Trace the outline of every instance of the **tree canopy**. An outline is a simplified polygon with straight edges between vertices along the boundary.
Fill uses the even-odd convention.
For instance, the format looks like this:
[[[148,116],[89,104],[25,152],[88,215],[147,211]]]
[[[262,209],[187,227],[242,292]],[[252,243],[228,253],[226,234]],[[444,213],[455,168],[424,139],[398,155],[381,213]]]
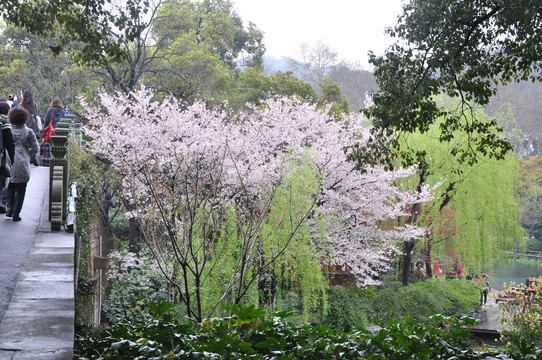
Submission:
[[[343,147],[355,141],[365,141],[368,137],[363,117],[350,114],[335,118],[317,109],[317,105],[286,98],[272,99],[239,115],[239,122],[217,107],[209,111],[200,101],[184,109],[173,97],[161,103],[153,101],[154,93],[142,88],[126,97],[102,95],[102,108],[107,110],[107,117],[97,108],[87,107],[90,121],[85,131],[95,139],[91,150],[107,159],[123,178],[123,196],[134,204],[130,215],[140,220],[145,240],[156,258],[163,262],[162,270],[186,301],[188,313],[201,320],[203,302],[198,294],[206,279],[223,276],[215,288],[217,303],[230,296],[238,304],[256,279],[283,257],[289,247],[300,248],[301,243],[310,245],[316,261],[331,262],[349,269],[361,285],[374,283],[381,270],[389,267],[390,255],[398,251],[397,240],[422,237],[426,229],[410,224],[381,227],[382,222],[402,216],[412,203],[424,203],[432,199],[432,187],[424,186],[414,191],[396,185],[400,180],[411,176],[417,168],[388,171],[375,166],[363,172],[352,171],[353,164],[347,162]],[[224,263],[235,265],[227,275]],[[147,119],[147,126],[141,127],[141,118]],[[196,289],[194,300],[190,289]]]
[[[453,138],[455,130],[459,130],[467,136],[468,144],[467,148],[452,148],[451,152],[460,162],[475,163],[479,154],[502,159],[512,146],[502,134],[502,129],[495,121],[470,117],[477,105],[486,105],[495,93],[497,85],[524,80],[539,81],[542,33],[541,2],[536,0],[525,0],[509,2],[498,0],[464,1],[436,0],[413,0],[405,4],[397,25],[387,30],[388,34],[399,39],[381,56],[370,53],[370,63],[375,66],[375,76],[380,89],[374,96],[374,105],[366,111],[375,124],[374,134],[409,133],[416,131],[426,132],[437,118],[443,118],[439,140],[446,143]],[[398,151],[397,138],[390,143],[394,153],[399,152],[404,163],[414,163],[424,155],[413,150]],[[457,107],[451,108],[439,106],[434,97],[442,93],[461,100]],[[354,159],[358,161],[378,161],[378,158],[368,159],[362,148],[358,147]],[[384,153],[390,153],[390,147],[380,149]]]
[[[0,14],[7,23],[21,28],[25,28],[29,33],[54,40],[49,46],[54,53],[59,53],[65,44],[76,43],[80,45],[75,57],[81,64],[99,60],[105,57],[113,61],[119,61],[124,55],[119,38],[110,36],[114,33],[121,34],[125,40],[132,41],[141,31],[141,26],[136,20],[140,14],[148,13],[149,0],[125,0],[120,7],[117,0],[58,0],[46,1],[24,0],[5,0],[0,3]]]

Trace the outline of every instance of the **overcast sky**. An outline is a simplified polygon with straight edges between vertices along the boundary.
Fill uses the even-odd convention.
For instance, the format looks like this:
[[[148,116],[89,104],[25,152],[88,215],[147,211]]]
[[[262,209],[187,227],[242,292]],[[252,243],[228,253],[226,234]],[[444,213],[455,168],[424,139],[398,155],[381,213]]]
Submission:
[[[401,0],[245,0],[233,0],[236,11],[244,21],[253,21],[264,33],[264,38],[266,49],[266,55],[295,57],[301,42],[305,42],[311,45],[320,40],[331,47],[337,52],[340,59],[356,62],[360,62],[362,66],[367,67],[367,52],[371,50],[380,55],[392,42],[390,38],[384,35],[385,27],[394,25],[398,16],[401,12]]]

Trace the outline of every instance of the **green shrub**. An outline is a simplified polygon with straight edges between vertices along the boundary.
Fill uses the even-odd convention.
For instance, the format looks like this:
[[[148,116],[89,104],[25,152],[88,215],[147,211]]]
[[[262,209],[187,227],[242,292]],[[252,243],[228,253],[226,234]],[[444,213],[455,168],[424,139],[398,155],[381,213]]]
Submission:
[[[112,218],[110,222],[110,226],[111,230],[115,236],[121,240],[128,240],[129,236],[129,220],[122,211],[120,211],[113,213],[115,214]]]
[[[531,251],[538,251],[542,252],[542,240],[541,240],[537,238],[528,238],[530,239],[526,239],[526,250]]]
[[[407,288],[397,281],[389,281],[377,286],[370,286],[362,289],[354,287],[331,287],[328,292],[328,299],[329,309],[327,313],[322,313],[319,317],[322,323],[331,325],[341,330],[348,331],[358,328],[365,328],[371,323],[386,324],[392,322],[399,322],[411,317],[417,321],[423,321],[434,314],[453,315],[468,314],[479,308],[480,291],[473,282],[464,280],[430,279],[410,284]]]
[[[366,314],[370,309],[370,303],[361,297],[359,289],[353,288],[348,288],[336,286],[331,286],[328,291],[328,309],[327,313],[322,315],[322,322],[325,324],[331,325],[340,330],[348,332],[356,328],[362,328],[367,327],[368,323]]]
[[[464,280],[429,279],[425,281],[416,282],[404,288],[400,282],[387,282],[377,289],[373,303],[372,312],[367,315],[370,321],[384,323],[402,321],[409,316],[420,322],[429,316],[436,314],[452,315],[461,314],[467,314],[475,310],[479,305],[479,290],[473,282]]]
[[[143,323],[147,321],[148,313],[148,305],[152,302],[157,303],[168,300],[167,285],[167,281],[157,268],[151,256],[143,251],[138,255],[127,252],[114,252],[110,255],[113,259],[111,266],[108,272],[108,277],[110,280],[109,292],[103,306],[103,310],[109,323],[113,324],[121,322]]]
[[[538,222],[532,226],[531,227],[529,230],[529,234],[533,237],[540,242],[542,241],[542,222]]]

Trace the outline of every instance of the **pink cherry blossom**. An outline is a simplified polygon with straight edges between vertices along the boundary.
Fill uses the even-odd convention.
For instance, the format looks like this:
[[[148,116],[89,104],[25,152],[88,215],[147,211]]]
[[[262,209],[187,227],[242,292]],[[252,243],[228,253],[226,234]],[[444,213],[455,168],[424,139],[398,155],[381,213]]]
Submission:
[[[133,93],[129,98],[104,94],[101,98],[101,110],[85,104],[89,120],[85,132],[93,138],[92,151],[108,159],[123,178],[124,196],[136,205],[130,215],[140,219],[143,225],[150,224],[148,219],[173,214],[182,197],[197,200],[205,194],[208,207],[204,216],[212,216],[228,207],[236,208],[238,216],[249,216],[250,210],[258,211],[261,219],[268,215],[274,192],[291,170],[291,161],[306,161],[318,179],[318,192],[310,195],[318,206],[317,211],[326,225],[325,235],[314,232],[320,248],[327,247],[327,263],[340,265],[355,275],[360,285],[376,283],[378,274],[389,265],[391,257],[400,251],[400,241],[423,237],[425,229],[410,225],[397,226],[387,230],[381,223],[406,215],[412,204],[431,201],[433,188],[425,187],[419,192],[399,185],[401,180],[415,174],[416,168],[387,171],[380,167],[367,167],[361,171],[355,170],[343,149],[352,144],[367,142],[370,135],[367,122],[361,115],[351,114],[337,120],[310,104],[287,98],[274,98],[267,100],[263,106],[252,106],[248,112],[235,115],[227,112],[227,106],[210,109],[201,101],[187,106],[170,97],[160,102],[154,101],[152,91],[144,88]],[[165,230],[187,235],[186,223],[168,223],[164,219]],[[298,221],[311,222],[310,216],[300,216]],[[155,201],[157,194],[163,198],[160,204]],[[251,236],[257,237],[259,229],[255,229]],[[158,230],[156,223],[151,229]]]

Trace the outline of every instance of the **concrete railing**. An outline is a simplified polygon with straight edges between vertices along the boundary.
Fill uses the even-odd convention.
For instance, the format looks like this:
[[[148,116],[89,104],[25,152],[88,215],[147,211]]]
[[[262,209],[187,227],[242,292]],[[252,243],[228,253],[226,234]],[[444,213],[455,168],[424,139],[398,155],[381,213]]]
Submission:
[[[60,120],[55,129],[55,135],[51,137],[52,146],[51,149],[52,157],[50,161],[49,194],[49,219],[52,231],[60,231],[64,224],[67,230],[73,230],[73,214],[68,216],[69,212],[73,211],[73,203],[76,191],[74,187],[69,185],[70,153],[74,144],[81,145],[81,123],[75,120],[75,116],[71,115],[67,115]],[[67,218],[72,224],[66,224]]]

